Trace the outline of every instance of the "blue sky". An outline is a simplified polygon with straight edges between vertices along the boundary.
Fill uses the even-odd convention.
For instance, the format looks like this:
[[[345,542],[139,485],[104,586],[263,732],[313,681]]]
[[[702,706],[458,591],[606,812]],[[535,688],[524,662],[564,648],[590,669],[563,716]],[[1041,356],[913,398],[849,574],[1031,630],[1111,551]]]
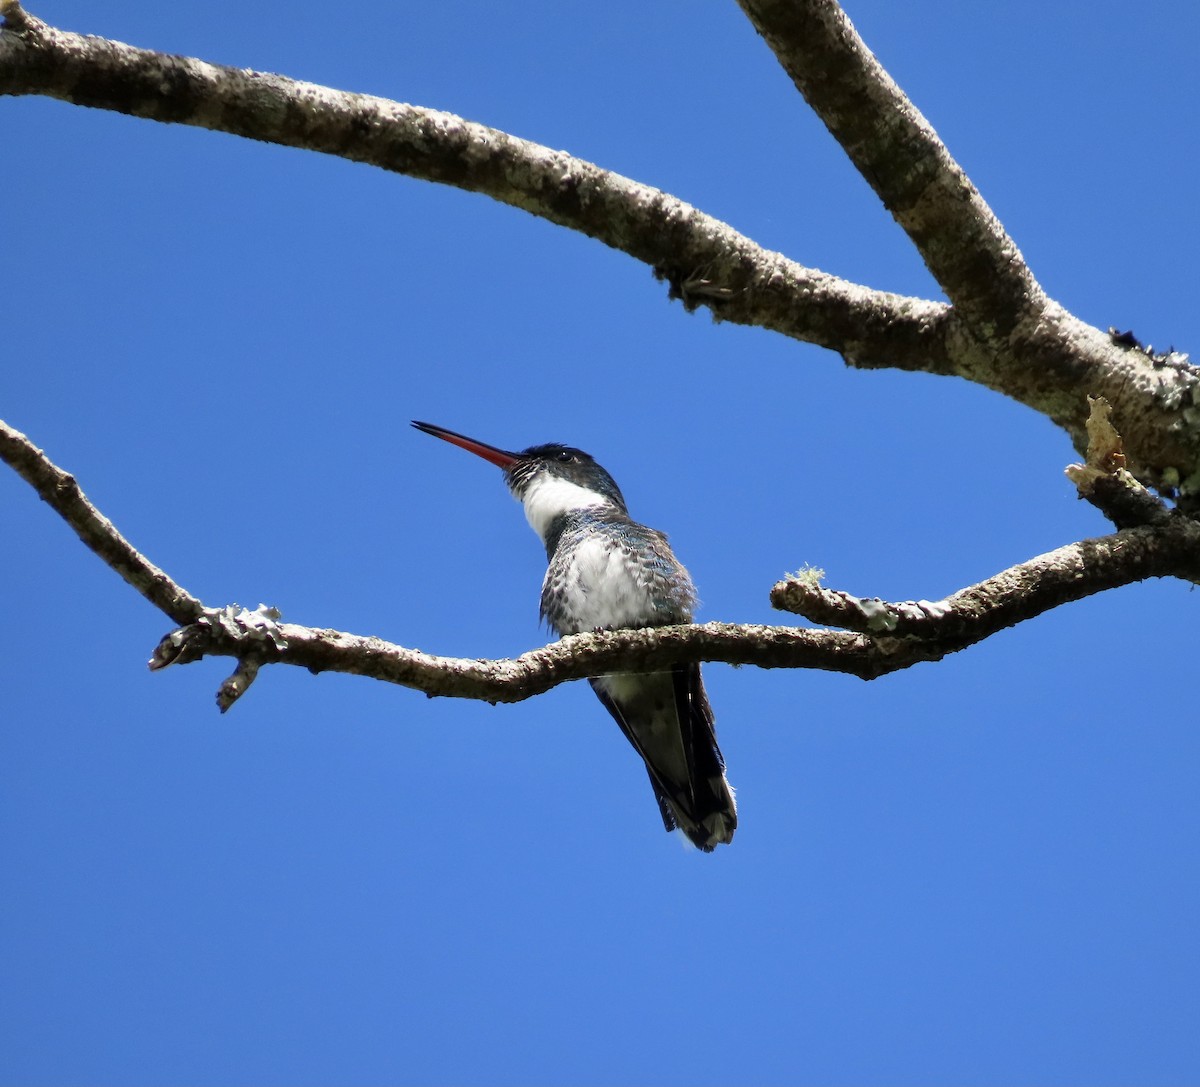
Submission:
[[[703,857],[662,833],[643,769],[583,684],[511,707],[436,699],[359,679],[275,668],[225,717],[212,704],[225,660],[149,674],[144,662],[169,623],[96,560],[18,478],[0,471],[3,727],[0,731],[0,1081],[16,1084],[639,1084],[1180,1083],[1199,1079],[1200,744],[1188,663],[1197,600],[1182,583],[1148,583],[1073,605],[945,661],[867,684],[842,676],[708,666],[705,672],[742,818],[734,846]],[[768,608],[770,584],[806,563],[825,568],[829,585],[865,595],[933,598],[1106,526],[1061,474],[1074,455],[1064,435],[1030,410],[962,381],[848,369],[830,353],[686,313],[631,259],[485,199],[309,154],[32,99],[0,101],[5,269],[0,414],[67,468],[134,543],[207,603],[276,604],[290,621],[378,636],[443,654],[499,658],[543,643],[536,605],[545,558],[495,469],[408,428],[419,417],[510,448],[559,439],[589,450],[619,481],[635,516],[667,531],[701,590],[703,620],[788,621]],[[801,262],[884,289],[939,298],[916,254],[816,121],[732,3],[486,4],[41,2],[31,11],[60,27],[442,108],[572,153],[674,193]],[[924,4],[860,0],[848,10],[868,42],[936,127],[1015,237],[1048,291],[1083,318],[1196,352],[1196,112],[1196,8],[1178,3]]]

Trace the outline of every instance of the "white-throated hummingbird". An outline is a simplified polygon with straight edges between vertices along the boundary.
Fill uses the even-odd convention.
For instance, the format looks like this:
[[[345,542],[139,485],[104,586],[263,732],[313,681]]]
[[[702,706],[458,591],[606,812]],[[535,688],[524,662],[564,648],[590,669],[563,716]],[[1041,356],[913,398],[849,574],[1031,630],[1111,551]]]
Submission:
[[[540,615],[559,636],[595,630],[650,627],[691,622],[697,595],[690,577],[671,551],[666,535],[631,520],[617,483],[588,453],[554,442],[512,453],[425,422],[413,421],[413,427],[465,449],[502,468],[510,492],[523,504],[527,519],[545,545],[549,563],[541,594]],[[737,823],[735,799],[728,782],[698,664],[679,664],[655,673],[615,673],[588,679],[592,687],[645,763],[666,830],[680,829],[694,845],[707,852],[732,839]]]

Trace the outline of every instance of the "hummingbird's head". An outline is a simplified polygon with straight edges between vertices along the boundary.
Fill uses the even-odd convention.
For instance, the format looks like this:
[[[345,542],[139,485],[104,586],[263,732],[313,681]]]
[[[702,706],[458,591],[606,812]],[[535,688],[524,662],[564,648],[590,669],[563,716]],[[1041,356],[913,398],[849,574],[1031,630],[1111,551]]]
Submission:
[[[500,467],[511,492],[523,505],[530,524],[544,541],[556,519],[579,509],[610,507],[627,514],[625,501],[615,481],[590,455],[578,449],[556,443],[534,446],[519,452],[506,451],[431,424],[413,421],[415,428],[463,448]]]
[[[556,489],[567,499],[572,493],[582,507],[608,503],[626,512],[625,502],[618,486],[609,473],[588,454],[579,449],[556,443],[550,443],[532,447],[516,454],[512,463],[504,468],[506,482],[516,498],[524,502],[530,491]],[[595,502],[596,497],[602,499],[603,503]]]

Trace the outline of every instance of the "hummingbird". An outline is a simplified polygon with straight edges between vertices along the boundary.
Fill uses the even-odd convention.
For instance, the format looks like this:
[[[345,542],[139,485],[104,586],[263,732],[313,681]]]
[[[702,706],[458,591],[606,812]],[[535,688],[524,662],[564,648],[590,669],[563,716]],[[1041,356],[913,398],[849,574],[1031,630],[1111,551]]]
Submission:
[[[674,555],[664,534],[630,519],[622,493],[610,474],[583,450],[552,442],[513,453],[425,422],[413,421],[413,427],[464,449],[501,468],[507,485],[546,549],[548,565],[541,592],[540,616],[558,636],[589,631],[650,627],[691,622],[697,596],[691,577]],[[732,840],[737,821],[735,800],[716,737],[714,719],[697,664],[678,664],[659,672],[610,674],[589,678],[590,685],[645,764],[666,831],[679,830],[704,853]]]

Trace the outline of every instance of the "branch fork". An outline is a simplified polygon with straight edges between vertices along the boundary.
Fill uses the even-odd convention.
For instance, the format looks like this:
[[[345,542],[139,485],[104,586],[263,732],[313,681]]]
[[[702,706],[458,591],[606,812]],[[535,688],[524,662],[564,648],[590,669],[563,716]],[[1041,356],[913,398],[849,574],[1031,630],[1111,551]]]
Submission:
[[[576,157],[440,110],[310,84],[274,74],[231,68],[51,28],[6,0],[0,42],[0,94],[40,95],[166,123],[181,123],[366,163],[388,171],[476,192],[616,248],[656,271],[688,311],[706,307],[721,321],[757,326],[836,351],[852,366],[962,376],[1027,404],[1064,428],[1080,450],[1086,446],[1084,387],[1107,396],[1121,420],[1129,471],[1151,487],[1179,489],[1182,498],[1200,504],[1200,372],[1179,355],[1164,361],[1074,317],[1045,294],[1018,248],[931,126],[873,56],[835,0],[738,0],[776,58],[916,248],[949,303],[894,294],[830,275],[765,249],[731,226],[668,194]]]
[[[371,638],[283,623],[273,607],[210,609],[137,551],[88,500],[76,482],[22,434],[0,423],[0,457],[12,466],[106,564],[178,626],[155,647],[152,670],[222,654],[239,662],[217,696],[223,711],[241,697],[265,662],[364,675],[441,695],[514,702],[569,680],[690,660],[829,670],[870,678],[943,656],[1060,604],[1148,577],[1171,576],[1200,581],[1200,525],[1147,489],[1179,496],[1181,507],[1200,508],[1200,372],[1179,355],[1157,356],[1129,334],[1104,333],[1078,320],[1046,296],[1010,237],[930,126],[873,57],[835,0],[738,0],[772,52],[908,236],[950,303],[903,297],[843,280],[764,249],[729,226],[668,194],[566,154],[444,112],[59,31],[28,15],[16,0],[0,0],[0,94],[38,94],[163,122],[183,123],[368,163],[385,170],[478,192],[624,251],[656,271],[689,312],[704,305],[719,319],[758,326],[838,351],[849,364],[963,376],[1027,404],[1063,427],[1087,456],[1066,470],[1081,495],[1108,516],[1118,531],[1032,558],[938,601],[889,602],[824,588],[813,571],[780,581],[770,593],[774,606],[841,630],[719,624],[576,635],[504,662],[443,658]],[[1098,392],[1084,404],[1080,388]]]

